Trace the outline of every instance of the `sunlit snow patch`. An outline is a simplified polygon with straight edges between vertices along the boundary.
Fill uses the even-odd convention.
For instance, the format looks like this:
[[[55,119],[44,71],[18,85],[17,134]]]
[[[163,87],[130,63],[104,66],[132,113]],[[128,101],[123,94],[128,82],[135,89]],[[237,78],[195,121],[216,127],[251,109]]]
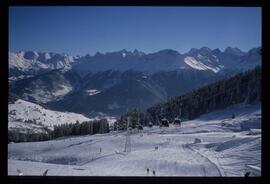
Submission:
[[[188,56],[184,58],[184,62],[191,67],[198,70],[211,70],[215,73],[219,72],[220,68],[214,67],[212,67],[208,66],[197,60],[193,57]]]
[[[73,88],[71,87],[73,86],[67,85],[61,85],[58,90],[53,92],[52,94],[55,96],[63,96],[70,92],[70,90],[71,92]]]
[[[87,92],[89,96],[95,95],[100,93],[102,92],[95,89],[90,89],[92,90],[86,90],[86,92]]]

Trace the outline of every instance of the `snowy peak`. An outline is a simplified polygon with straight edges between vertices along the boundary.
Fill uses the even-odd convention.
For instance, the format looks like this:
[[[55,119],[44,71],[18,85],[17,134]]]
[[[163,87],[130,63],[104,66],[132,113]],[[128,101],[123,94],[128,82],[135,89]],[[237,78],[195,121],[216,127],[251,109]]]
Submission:
[[[258,48],[253,48],[248,51],[247,54],[248,55],[261,55],[261,47],[256,47]]]
[[[195,56],[199,54],[202,55],[206,56],[207,55],[212,55],[212,50],[210,48],[206,47],[203,47],[199,49],[194,48],[190,49],[191,50],[184,55],[186,55]]]
[[[241,59],[239,63],[239,65],[237,65],[237,68],[241,70],[246,70],[251,69],[257,66],[257,65],[261,65],[261,47],[257,47],[259,48],[254,48],[249,50],[242,58],[241,56]]]
[[[194,53],[198,52],[198,49],[194,48],[192,48],[185,54],[191,55],[196,54]]]
[[[221,53],[221,50],[217,48],[217,49],[212,50],[212,53],[215,55],[217,55]]]
[[[38,60],[43,61],[44,61],[48,60],[52,58],[52,53],[41,53],[38,58]]]
[[[215,73],[219,72],[222,67],[222,65],[216,66],[213,64],[211,60],[208,59],[210,58],[205,58],[209,61],[205,62],[201,62],[201,61],[196,59],[196,58],[189,56],[188,56],[184,58],[184,62],[189,66],[192,68],[199,70],[210,70],[214,72]],[[201,58],[204,56],[198,55],[199,58]]]
[[[141,56],[145,55],[145,53],[137,50],[136,48],[133,52],[133,55],[137,56]]]
[[[202,52],[207,52],[205,53],[211,52],[211,49],[207,47],[201,47],[200,50]]]
[[[48,53],[46,52],[26,51],[28,52],[21,52],[15,53],[9,52],[9,79],[11,82],[14,81],[21,79],[28,78],[32,76],[38,75],[52,70],[59,69],[63,69],[68,70],[72,68],[72,66],[78,59],[74,57],[67,54]]]
[[[38,58],[39,54],[35,51],[28,51],[24,53],[24,58],[30,60],[36,60]]]
[[[94,56],[89,55],[74,57],[67,54],[47,53],[43,53],[32,51],[13,53],[9,53],[9,59],[10,79],[15,80],[23,78],[26,76],[33,76],[42,73],[42,72],[56,69],[65,68],[66,70],[73,69],[78,72],[82,77],[90,73],[104,72],[108,70],[123,71],[133,70],[148,73],[154,73],[162,71],[172,71],[180,69],[205,70],[209,70],[217,73],[223,69],[232,69],[243,60],[247,60],[251,57],[254,64],[255,65],[260,63],[260,58],[256,49],[252,49],[247,53],[242,52],[241,50],[237,48],[227,47],[224,52],[217,49],[212,50],[207,47],[202,47],[199,49],[193,48],[188,52],[184,54],[180,54],[178,51],[170,49],[164,49],[157,52],[146,54],[136,49],[133,51],[128,51],[125,49],[114,52],[101,53],[97,52]],[[195,59],[197,61],[196,68],[194,64]]]
[[[220,61],[220,60],[217,55],[218,53],[219,55],[219,50],[216,49],[212,51],[210,48],[206,47],[203,47],[199,49],[192,49],[187,53],[185,55],[184,62],[190,67],[194,69],[201,70],[209,70],[215,73],[219,72],[224,66]]]
[[[203,47],[199,49],[192,48],[190,51],[185,54],[185,57],[184,62],[190,66],[191,68],[199,70],[211,70],[216,73],[224,69],[231,70],[239,69],[243,71],[244,70],[251,69],[261,64],[260,48],[261,47],[252,49],[246,53],[237,48],[227,47],[224,51],[223,53],[219,48],[212,50],[206,47]]]
[[[158,52],[156,52],[160,54],[173,55],[179,55],[179,52],[176,51],[171,49],[164,49]]]
[[[224,53],[231,54],[232,55],[243,56],[245,53],[236,47],[235,48],[229,47],[227,47],[224,51]]]

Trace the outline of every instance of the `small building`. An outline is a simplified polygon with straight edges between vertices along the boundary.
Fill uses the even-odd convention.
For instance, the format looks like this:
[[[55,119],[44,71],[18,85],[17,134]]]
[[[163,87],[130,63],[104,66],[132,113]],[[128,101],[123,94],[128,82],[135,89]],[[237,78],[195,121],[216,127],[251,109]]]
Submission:
[[[169,121],[165,118],[163,118],[160,123],[160,127],[169,127]]]
[[[173,122],[174,126],[179,126],[180,128],[181,124],[181,119],[179,118],[175,118]]]

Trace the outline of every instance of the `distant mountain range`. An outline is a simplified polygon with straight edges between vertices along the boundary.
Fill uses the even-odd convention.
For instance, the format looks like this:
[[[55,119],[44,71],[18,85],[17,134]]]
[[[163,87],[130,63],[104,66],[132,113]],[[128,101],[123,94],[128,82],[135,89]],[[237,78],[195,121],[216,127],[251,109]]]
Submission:
[[[66,54],[46,53],[42,53],[31,51],[15,53],[9,52],[9,74],[10,94],[26,100],[45,105],[52,109],[62,111],[70,111],[80,113],[90,117],[100,115],[119,115],[134,107],[138,107],[143,110],[155,103],[167,100],[169,98],[182,94],[187,91],[224,77],[233,75],[239,72],[254,68],[256,66],[261,64],[260,47],[244,52],[237,48],[228,47],[223,52],[218,49],[212,50],[206,47],[198,49],[192,48],[189,52],[182,54],[174,50],[168,49],[149,54],[146,54],[137,50],[132,52],[124,50],[104,54],[98,53],[92,56],[88,55],[82,56],[73,56]]]

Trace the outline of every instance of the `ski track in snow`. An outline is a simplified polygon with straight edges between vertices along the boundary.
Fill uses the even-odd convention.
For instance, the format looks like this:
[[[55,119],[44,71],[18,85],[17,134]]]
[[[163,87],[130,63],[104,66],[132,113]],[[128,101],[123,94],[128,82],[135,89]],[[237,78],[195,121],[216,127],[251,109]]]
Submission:
[[[215,167],[216,171],[218,171],[218,176],[222,176],[226,175],[224,173],[220,167],[209,159],[209,158],[205,156],[199,152],[195,150],[189,145],[188,144],[184,146],[189,149],[190,149],[190,150],[198,155],[200,155],[198,156],[204,159],[208,162],[213,166]],[[202,166],[204,170],[204,173],[205,171],[205,166],[202,165]],[[209,176],[207,175],[206,174],[205,172],[205,175],[206,176]],[[196,155],[195,158],[197,157]]]
[[[145,127],[141,137],[140,133],[131,135],[131,141],[132,149],[130,153],[123,152],[125,143],[125,132],[112,132],[105,134],[101,134],[73,137],[41,142],[15,143],[8,145],[8,175],[18,175],[17,169],[21,170],[25,175],[41,175],[48,168],[47,176],[65,176],[69,175],[76,176],[153,176],[152,171],[156,170],[156,176],[243,176],[243,172],[249,169],[256,171],[256,175],[260,175],[261,156],[261,134],[252,135],[246,130],[235,131],[235,127],[242,128],[247,119],[252,119],[252,129],[256,124],[260,124],[261,118],[260,103],[252,106],[236,106],[206,114],[194,120],[182,122],[181,128],[170,127],[165,129],[161,129],[155,126],[152,128]],[[236,113],[236,118],[229,122],[229,118],[232,112]],[[194,144],[195,138],[202,141]],[[225,126],[224,122],[230,123],[230,126]],[[148,167],[150,169],[150,173],[145,172]],[[157,150],[154,148],[158,146]]]

